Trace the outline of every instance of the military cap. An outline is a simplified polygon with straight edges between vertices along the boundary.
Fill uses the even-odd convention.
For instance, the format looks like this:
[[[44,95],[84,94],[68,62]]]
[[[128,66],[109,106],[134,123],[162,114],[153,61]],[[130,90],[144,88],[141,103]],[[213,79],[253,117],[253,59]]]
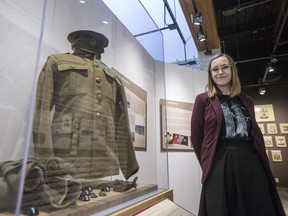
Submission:
[[[68,40],[72,45],[72,47],[76,47],[85,51],[91,52],[94,53],[104,53],[104,48],[108,47],[109,41],[103,34],[96,32],[88,30],[79,30],[70,33],[67,38]]]

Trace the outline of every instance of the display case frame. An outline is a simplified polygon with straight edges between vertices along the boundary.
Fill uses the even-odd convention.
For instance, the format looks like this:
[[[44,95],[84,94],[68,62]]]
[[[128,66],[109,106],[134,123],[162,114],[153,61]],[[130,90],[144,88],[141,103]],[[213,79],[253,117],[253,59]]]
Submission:
[[[127,179],[119,168],[119,174],[108,175],[95,180],[99,181],[112,182],[119,180],[123,182],[131,183],[138,176],[137,185],[142,186],[151,185],[151,188],[168,188],[168,173],[167,154],[159,152],[160,139],[159,104],[160,98],[165,98],[165,83],[164,64],[159,64],[148,52],[139,41],[147,41],[146,38],[152,41],[163,41],[163,37],[160,30],[152,35],[143,36],[137,40],[113,13],[103,1],[86,1],[86,5],[76,1],[64,0],[66,1],[29,0],[22,2],[14,0],[5,0],[0,3],[1,10],[0,17],[2,25],[2,37],[1,48],[5,54],[2,58],[2,64],[0,81],[1,85],[0,103],[1,115],[5,121],[1,122],[0,144],[1,165],[11,162],[17,162],[16,169],[12,169],[17,175],[13,190],[7,189],[9,193],[9,205],[2,204],[1,211],[10,212],[17,215],[22,213],[25,208],[34,204],[40,211],[43,209],[39,197],[31,198],[28,206],[23,204],[27,182],[27,169],[32,167],[33,172],[44,171],[40,178],[46,178],[46,167],[42,168],[42,162],[38,165],[35,149],[35,139],[33,132],[35,125],[35,113],[39,112],[37,108],[37,93],[40,85],[39,78],[48,58],[54,55],[72,53],[71,44],[67,38],[69,33],[80,30],[87,30],[101,33],[109,40],[109,44],[101,55],[101,60],[109,69],[113,69],[122,75],[119,82],[125,87],[125,77],[142,91],[139,95],[145,94],[145,98],[141,101],[145,108],[144,115],[137,115],[138,112],[134,110],[134,115],[128,114],[130,123],[135,120],[135,124],[130,125],[130,131],[137,130],[139,135],[143,135],[144,145],[135,148],[135,156],[139,165],[139,170]],[[83,186],[87,186],[87,181],[76,180],[77,186],[82,190]],[[163,54],[163,42],[154,47]],[[51,120],[55,112],[51,106]],[[2,179],[6,181],[4,172],[2,168]],[[72,179],[64,177],[64,183]],[[70,203],[66,206],[56,206],[65,209]],[[77,196],[73,205],[79,201]],[[139,124],[141,128],[141,132],[139,132]],[[49,203],[46,212],[50,208]],[[3,191],[3,184],[0,189]]]

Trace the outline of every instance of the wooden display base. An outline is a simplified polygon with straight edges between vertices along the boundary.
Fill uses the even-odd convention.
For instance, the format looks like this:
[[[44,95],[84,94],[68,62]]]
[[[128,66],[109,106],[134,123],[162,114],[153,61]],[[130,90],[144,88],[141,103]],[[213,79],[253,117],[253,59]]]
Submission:
[[[60,210],[46,211],[40,211],[39,216],[45,216],[47,215],[52,216],[59,216],[59,215],[63,216],[67,215],[71,216],[92,215],[98,213],[112,207],[119,205],[123,203],[144,195],[157,190],[158,189],[157,185],[145,184],[137,184],[137,189],[132,188],[128,191],[124,192],[113,192],[115,191],[106,192],[107,196],[103,197],[98,195],[100,191],[98,190],[93,190],[93,192],[99,196],[97,198],[90,198],[90,201],[77,201],[76,204],[70,206],[66,208]]]
[[[168,190],[168,189],[164,191],[142,201],[116,212],[116,213],[110,215],[113,216],[122,216],[135,215],[143,211],[152,207],[157,204],[166,200],[170,200],[172,203],[173,199],[173,190]],[[150,213],[146,215],[152,215],[150,211]],[[160,215],[162,214],[157,214]],[[180,215],[182,214],[177,214]]]

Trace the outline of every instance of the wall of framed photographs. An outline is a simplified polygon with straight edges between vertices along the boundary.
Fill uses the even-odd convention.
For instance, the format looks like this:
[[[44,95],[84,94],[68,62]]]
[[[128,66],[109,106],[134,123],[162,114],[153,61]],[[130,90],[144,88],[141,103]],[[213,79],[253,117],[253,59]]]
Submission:
[[[253,98],[255,107],[255,113],[256,119],[261,130],[264,138],[266,150],[267,155],[270,161],[270,165],[276,181],[277,186],[282,187],[288,187],[288,175],[287,171],[288,167],[288,111],[287,107],[288,105],[287,96],[284,92],[288,91],[288,86],[286,82],[281,84],[271,84],[266,86],[267,91],[265,95],[258,95],[258,87],[243,88],[243,92],[247,93]]]

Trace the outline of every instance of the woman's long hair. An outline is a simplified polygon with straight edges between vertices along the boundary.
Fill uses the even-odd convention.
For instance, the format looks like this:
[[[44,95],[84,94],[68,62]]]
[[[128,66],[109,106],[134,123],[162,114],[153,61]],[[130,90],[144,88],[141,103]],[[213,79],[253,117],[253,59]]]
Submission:
[[[231,80],[230,97],[238,96],[241,92],[241,84],[239,79],[238,72],[236,65],[234,61],[229,55],[222,53],[221,53],[212,57],[212,58],[209,63],[208,68],[208,83],[206,87],[208,94],[209,97],[212,97],[216,95],[222,94],[221,90],[219,89],[213,80],[212,77],[210,69],[211,69],[211,63],[216,59],[220,57],[225,57],[228,59],[229,63],[231,66],[232,77]]]

